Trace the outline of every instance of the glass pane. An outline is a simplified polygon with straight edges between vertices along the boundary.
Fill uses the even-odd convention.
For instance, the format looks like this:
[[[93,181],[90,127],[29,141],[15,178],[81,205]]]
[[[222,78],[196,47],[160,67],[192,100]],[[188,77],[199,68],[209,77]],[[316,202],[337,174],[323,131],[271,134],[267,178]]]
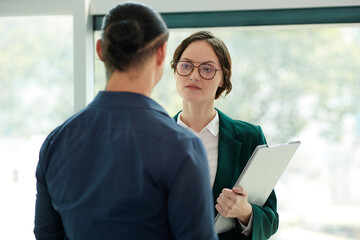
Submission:
[[[73,113],[73,48],[72,17],[66,16],[59,16],[55,17],[18,17],[0,18],[0,58],[1,86],[2,92],[0,96],[0,187],[3,193],[0,202],[0,211],[1,239],[33,239],[34,216],[36,187],[35,172],[40,146],[52,129],[61,123]]]
[[[360,238],[360,27],[352,25],[316,26],[246,28],[223,28],[209,29],[227,44],[232,58],[233,68],[232,82],[234,88],[229,95],[216,101],[216,106],[222,111],[234,118],[261,125],[270,145],[301,139],[302,144],[275,189],[278,197],[278,208],[280,216],[280,225],[278,233],[271,238],[276,240],[299,239],[326,239],[343,240]],[[173,73],[169,65],[176,47],[183,39],[199,29],[171,30],[168,46],[167,64],[163,78],[155,89],[152,96],[173,116],[181,109],[181,100],[177,95]],[[103,67],[99,60],[96,69],[96,84],[101,83],[102,90],[105,85]],[[100,37],[97,31],[95,39]]]

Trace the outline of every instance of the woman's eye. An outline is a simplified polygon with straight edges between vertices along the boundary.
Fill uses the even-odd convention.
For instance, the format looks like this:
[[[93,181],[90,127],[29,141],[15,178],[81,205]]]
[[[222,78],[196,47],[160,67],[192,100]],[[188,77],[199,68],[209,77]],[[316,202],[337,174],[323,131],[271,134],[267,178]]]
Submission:
[[[215,70],[214,67],[210,66],[202,66],[201,69],[201,71],[206,72],[211,72]]]
[[[182,63],[182,68],[187,69],[191,68],[191,64],[184,63],[183,65]]]

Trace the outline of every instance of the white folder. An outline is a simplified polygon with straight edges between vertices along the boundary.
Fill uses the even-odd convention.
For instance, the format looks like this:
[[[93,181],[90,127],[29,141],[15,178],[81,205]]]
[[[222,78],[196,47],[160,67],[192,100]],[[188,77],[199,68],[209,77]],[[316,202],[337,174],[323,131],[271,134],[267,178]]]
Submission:
[[[287,166],[301,143],[300,141],[294,141],[285,144],[273,145],[275,146],[260,145],[256,147],[243,171],[234,186],[241,186],[248,194],[248,202],[259,206],[263,206]],[[228,231],[234,226],[234,218],[226,218],[219,214],[216,215],[215,222],[215,230],[217,234]]]

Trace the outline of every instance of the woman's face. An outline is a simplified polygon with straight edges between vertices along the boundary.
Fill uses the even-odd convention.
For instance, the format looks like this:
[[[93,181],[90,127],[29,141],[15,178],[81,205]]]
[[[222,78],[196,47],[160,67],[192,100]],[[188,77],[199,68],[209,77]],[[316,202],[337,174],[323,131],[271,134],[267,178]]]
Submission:
[[[216,71],[215,76],[211,80],[207,80],[202,77],[199,73],[197,66],[201,64],[209,65],[217,69],[221,69],[219,61],[211,45],[203,40],[197,40],[199,41],[192,42],[185,50],[181,56],[179,61],[184,61],[192,63],[195,66],[192,72],[187,76],[181,76],[175,71],[176,84],[178,93],[182,97],[184,101],[191,103],[205,103],[203,104],[213,103],[215,99],[215,95],[218,87],[222,85],[223,81],[223,76],[221,71]],[[203,69],[206,70],[207,68]]]

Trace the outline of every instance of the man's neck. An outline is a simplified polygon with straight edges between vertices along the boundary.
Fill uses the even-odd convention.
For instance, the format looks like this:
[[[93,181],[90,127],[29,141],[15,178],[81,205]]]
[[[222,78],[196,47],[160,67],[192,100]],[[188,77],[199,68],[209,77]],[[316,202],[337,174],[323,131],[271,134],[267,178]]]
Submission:
[[[141,94],[150,97],[152,91],[155,86],[156,79],[155,78],[156,76],[154,71],[149,64],[141,69],[142,70],[131,69],[127,71],[119,71],[115,70],[108,81],[106,87],[106,91],[112,91],[131,92]]]

